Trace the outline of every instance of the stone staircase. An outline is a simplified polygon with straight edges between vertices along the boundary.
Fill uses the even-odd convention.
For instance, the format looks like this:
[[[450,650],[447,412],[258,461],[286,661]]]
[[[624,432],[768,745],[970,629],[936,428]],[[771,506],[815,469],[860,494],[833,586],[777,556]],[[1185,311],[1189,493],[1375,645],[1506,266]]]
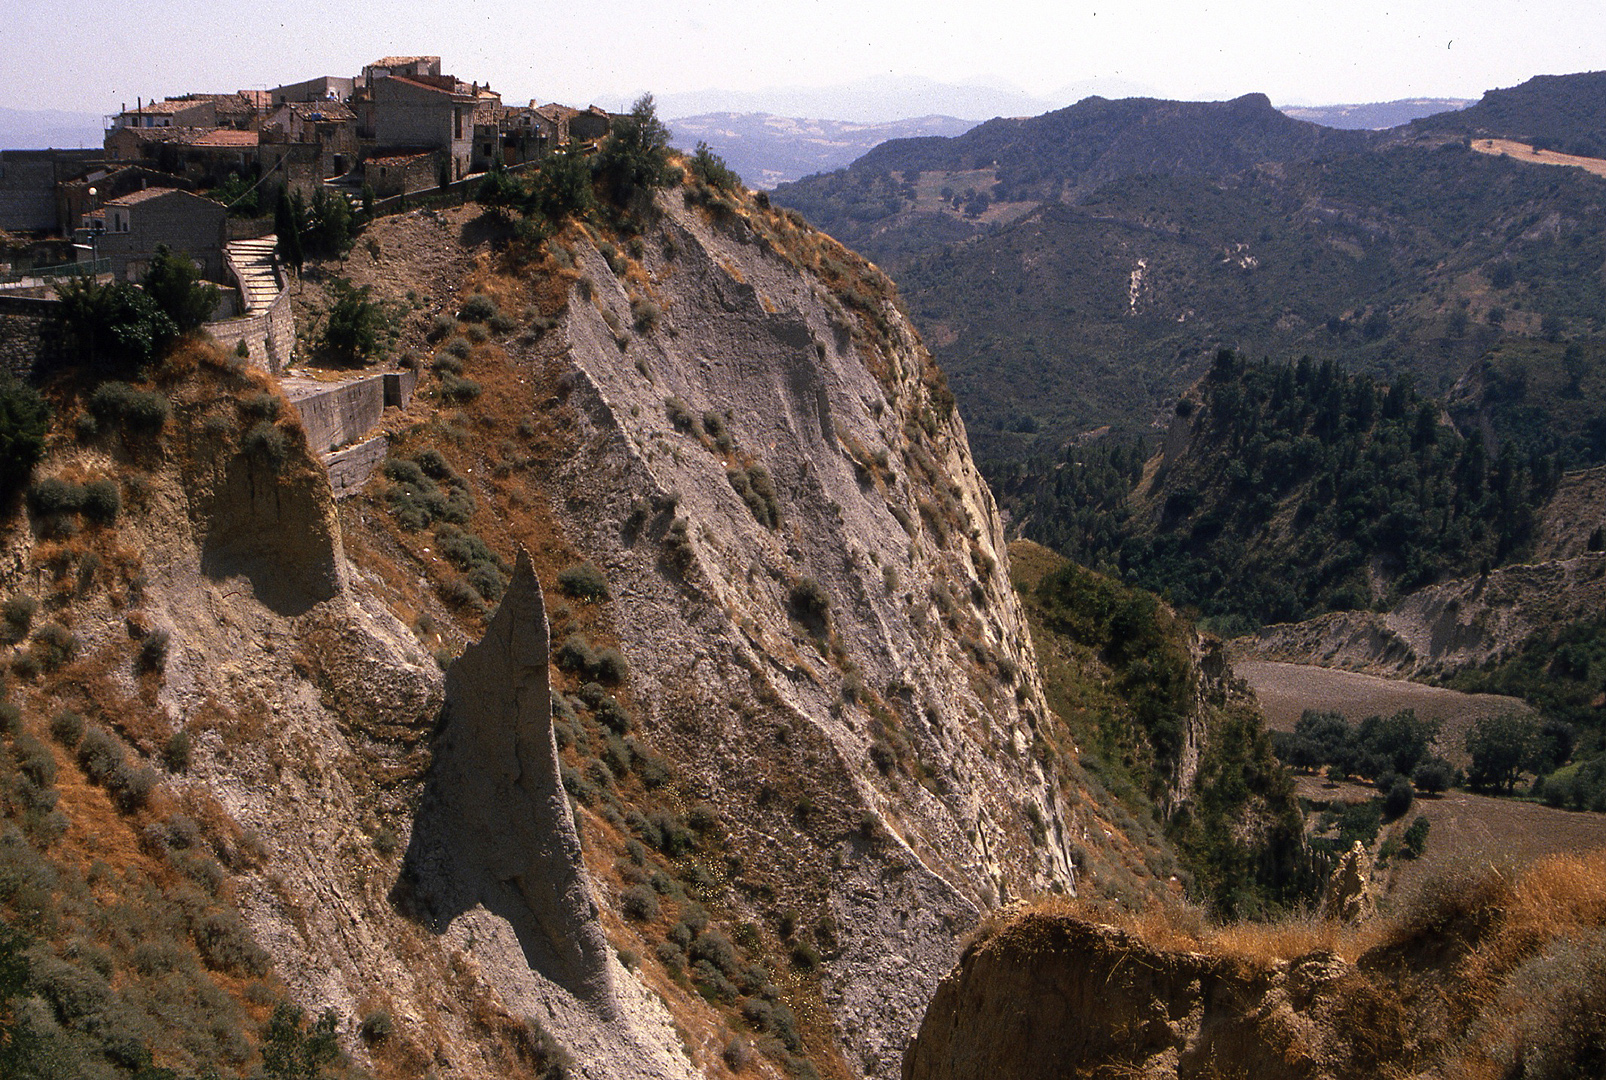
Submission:
[[[230,241],[227,245],[228,256],[237,270],[243,291],[242,301],[247,315],[267,310],[278,296],[281,286],[275,259],[276,237]]]

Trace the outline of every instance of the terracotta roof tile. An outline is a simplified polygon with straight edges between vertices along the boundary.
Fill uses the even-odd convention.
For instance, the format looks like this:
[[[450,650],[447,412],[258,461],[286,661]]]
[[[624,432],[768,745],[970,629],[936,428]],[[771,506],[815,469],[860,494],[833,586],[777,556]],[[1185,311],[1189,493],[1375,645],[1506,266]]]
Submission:
[[[200,129],[193,135],[181,139],[185,144],[200,147],[223,148],[253,148],[259,146],[259,134],[253,131],[240,131],[229,129]]]
[[[391,167],[398,167],[417,162],[420,159],[432,157],[434,154],[433,150],[420,152],[368,158],[364,164]]]

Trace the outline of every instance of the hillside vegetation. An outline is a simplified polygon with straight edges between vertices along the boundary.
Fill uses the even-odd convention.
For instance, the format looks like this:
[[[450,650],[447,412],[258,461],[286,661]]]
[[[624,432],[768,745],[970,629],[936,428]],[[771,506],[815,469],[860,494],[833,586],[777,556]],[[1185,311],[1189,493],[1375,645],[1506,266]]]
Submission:
[[[1498,346],[1574,350],[1575,388],[1594,379],[1606,231],[1599,211],[1606,188],[1598,177],[1473,153],[1450,131],[1404,128],[1387,135],[1335,132],[1285,117],[1268,118],[1252,97],[1226,103],[1089,102],[1032,120],[991,122],[959,138],[888,143],[842,172],[778,188],[775,197],[861,247],[891,272],[970,417],[979,460],[995,485],[1038,474],[1066,439],[1107,424],[1136,433],[1162,422],[1173,397],[1204,372],[1220,346],[1255,357],[1312,355],[1387,379],[1409,371],[1426,393],[1441,397]],[[1551,111],[1583,129],[1603,97],[1592,76],[1571,76],[1525,90],[1524,115]],[[1601,419],[1598,397],[1587,397],[1571,411],[1569,463],[1597,460],[1602,449],[1583,432]],[[1489,409],[1490,446],[1534,427]],[[1540,391],[1537,379],[1524,402],[1546,416],[1573,398]]]
[[[1027,540],[1010,548],[1014,581],[1023,598],[1050,705],[1074,742],[1074,751],[1039,735],[1038,752],[1074,757],[1092,793],[1112,793],[1120,802],[1115,812],[1129,838],[1151,829],[1167,838],[1177,855],[1149,865],[1158,880],[1178,872],[1188,895],[1220,917],[1262,915],[1314,905],[1329,863],[1306,843],[1292,778],[1276,758],[1260,712],[1224,666],[1218,643],[1200,637],[1189,623],[1152,595],[1070,562]],[[1091,877],[1081,895],[1111,899],[1137,909],[1136,883],[1119,868],[1089,861]]]
[[[0,917],[6,925],[0,1023],[77,1052],[77,1073],[30,1049],[30,1068],[53,1076],[218,1075],[525,1078],[582,1072],[620,1077],[889,1075],[961,936],[988,910],[1014,898],[1081,887],[1141,897],[1170,866],[1159,830],[1085,786],[1062,722],[1047,706],[994,502],[973,465],[953,398],[876,268],[743,187],[711,151],[677,157],[646,101],[595,155],[556,154],[531,175],[492,174],[474,205],[365,222],[357,259],[307,257],[295,297],[306,347],[327,335],[345,297],[375,306],[419,384],[410,405],[381,419],[390,454],[362,490],[338,502],[276,383],[194,336],[104,371],[76,367],[31,393],[5,388],[13,456],[34,474],[4,515],[4,841]],[[519,730],[475,731],[472,708],[441,710],[480,697],[518,714]],[[568,906],[545,904],[552,864],[575,882]],[[585,954],[584,986],[565,981],[574,941]],[[512,655],[491,687],[473,676],[503,651]]]
[[[1571,1078],[1596,1075],[1606,1060],[1606,1043],[1598,1017],[1606,1002],[1602,939],[1606,929],[1606,861],[1598,854],[1551,856],[1519,875],[1494,865],[1466,866],[1428,880],[1377,918],[1352,928],[1333,921],[1215,926],[1186,911],[1155,909],[1138,916],[1057,900],[998,921],[975,938],[942,986],[904,1060],[908,1080],[973,1080],[1002,1075],[1034,1080],[1065,1076],[1253,1076],[1265,1078],[1419,1076]]]
[[[1606,127],[1606,72],[1591,72],[1566,75],[1538,75],[1517,86],[1488,91],[1480,101],[1463,110],[1437,114],[1414,121],[1410,127],[1415,131],[1475,136],[1495,135],[1529,143],[1538,147],[1586,157],[1606,157],[1606,143],[1601,136]]]
[[[1467,438],[1441,422],[1442,408],[1416,394],[1407,377],[1385,387],[1364,375],[1346,374],[1331,362],[1247,363],[1223,350],[1207,375],[1177,406],[1177,431],[1143,483],[1139,448],[1121,442],[1068,449],[1065,461],[1021,504],[1024,532],[1084,563],[1111,566],[1131,581],[1202,613],[1225,631],[1236,632],[1267,622],[1296,621],[1325,611],[1368,607],[1376,600],[1520,556],[1532,542],[1536,511],[1552,491],[1560,473],[1553,457],[1525,457],[1509,444],[1492,454],[1477,431]]]

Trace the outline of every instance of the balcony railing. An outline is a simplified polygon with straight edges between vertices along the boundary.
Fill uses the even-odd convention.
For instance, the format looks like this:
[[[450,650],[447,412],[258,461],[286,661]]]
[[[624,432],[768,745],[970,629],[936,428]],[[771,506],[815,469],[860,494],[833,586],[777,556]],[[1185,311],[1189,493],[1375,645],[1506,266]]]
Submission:
[[[46,281],[83,276],[90,277],[111,272],[112,266],[109,257],[96,260],[87,260],[79,262],[0,273],[0,285],[18,283],[30,280]]]

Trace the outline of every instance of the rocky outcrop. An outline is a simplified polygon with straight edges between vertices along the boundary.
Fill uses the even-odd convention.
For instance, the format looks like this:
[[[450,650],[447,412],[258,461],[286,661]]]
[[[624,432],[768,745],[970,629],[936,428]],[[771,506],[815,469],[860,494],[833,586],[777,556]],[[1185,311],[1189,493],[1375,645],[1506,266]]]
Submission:
[[[178,416],[176,438],[182,444],[184,504],[200,554],[202,571],[213,580],[246,579],[257,599],[280,616],[296,616],[342,593],[346,584],[346,561],[339,524],[321,471],[300,453],[286,453],[292,437],[276,428],[274,436],[285,441],[279,447],[253,448],[219,437],[221,411],[184,407]]]
[[[1372,911],[1373,899],[1369,889],[1373,861],[1369,851],[1360,841],[1356,841],[1331,872],[1318,906],[1317,917],[1353,923],[1359,921]]]
[[[1538,520],[1533,555],[1536,560],[1569,559],[1600,548],[1601,533],[1606,527],[1606,465],[1566,473],[1562,476],[1555,493],[1546,504]]]
[[[579,840],[560,775],[552,728],[549,668],[550,652],[544,601],[527,553],[521,550],[509,589],[480,642],[470,646],[448,669],[443,727],[407,861],[420,895],[440,924],[480,903],[502,915],[518,929],[532,967],[608,1018],[617,1014],[606,942],[597,920],[598,909],[581,860]]]
[[[688,1075],[689,1067],[673,1041],[661,1005],[648,1001],[616,962],[599,920],[599,908],[583,863],[579,835],[561,779],[552,725],[549,636],[544,599],[527,551],[520,550],[508,590],[481,640],[469,646],[447,671],[443,720],[404,870],[433,930],[462,944],[500,995],[533,1015],[546,1015],[551,1033],[573,1053],[583,1076],[656,1078]]]

